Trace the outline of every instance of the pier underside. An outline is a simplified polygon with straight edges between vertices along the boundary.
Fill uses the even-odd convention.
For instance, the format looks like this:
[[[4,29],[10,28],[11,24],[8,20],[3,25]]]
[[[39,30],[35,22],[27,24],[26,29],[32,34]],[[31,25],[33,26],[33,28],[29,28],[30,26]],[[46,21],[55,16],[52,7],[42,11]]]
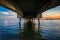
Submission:
[[[24,30],[25,31],[21,32],[23,30],[20,29],[21,27],[19,22],[19,28],[20,26],[19,31],[20,31],[19,38],[16,40],[46,40],[48,39],[43,39],[39,36],[41,36],[40,33],[40,20],[38,19],[42,18],[42,14],[41,13],[49,9],[57,6],[60,5],[60,0],[0,0],[0,5],[1,5],[14,11],[18,13],[16,14],[18,14],[22,17],[19,17],[20,20],[18,21],[21,21],[21,18],[25,18],[26,19],[26,23],[24,25]],[[35,24],[35,22],[34,24],[33,19],[34,19],[37,18],[38,22],[38,25],[36,29]]]

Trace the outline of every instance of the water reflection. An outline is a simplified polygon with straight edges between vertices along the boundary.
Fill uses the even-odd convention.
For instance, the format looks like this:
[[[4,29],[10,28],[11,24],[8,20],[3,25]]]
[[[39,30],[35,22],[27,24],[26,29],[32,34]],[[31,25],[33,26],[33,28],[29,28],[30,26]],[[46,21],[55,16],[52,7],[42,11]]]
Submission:
[[[38,31],[36,32],[35,28],[35,24],[30,20],[28,21],[24,24],[24,32],[23,32],[21,37],[25,40],[30,40],[28,39],[33,40],[39,40],[40,39],[39,36]]]
[[[13,19],[15,20],[11,19],[11,20],[4,19],[6,20],[0,20],[0,40],[9,40],[7,39],[12,40],[12,38],[18,37],[19,32],[19,28],[18,30],[19,26],[18,23],[19,25],[18,20]],[[12,23],[12,21],[13,21],[13,22]]]
[[[54,40],[60,40],[60,20],[41,20],[40,23],[41,28],[42,26],[41,33],[43,39]]]
[[[41,39],[52,40],[60,40],[60,20],[40,20],[40,35],[41,33],[40,37]],[[2,40],[4,38],[7,40],[9,38],[11,39],[9,40],[20,38],[19,35],[20,35],[19,30],[20,32],[19,27],[19,20],[0,20],[0,40]],[[24,30],[24,21],[21,21],[22,24],[21,25],[22,29],[21,27],[21,30]],[[36,23],[37,23],[39,22],[35,20]],[[36,25],[38,25],[36,27],[39,25],[35,24]],[[7,37],[8,37],[8,38],[7,39]]]
[[[4,24],[4,26],[8,26],[8,20],[5,19],[3,22]]]

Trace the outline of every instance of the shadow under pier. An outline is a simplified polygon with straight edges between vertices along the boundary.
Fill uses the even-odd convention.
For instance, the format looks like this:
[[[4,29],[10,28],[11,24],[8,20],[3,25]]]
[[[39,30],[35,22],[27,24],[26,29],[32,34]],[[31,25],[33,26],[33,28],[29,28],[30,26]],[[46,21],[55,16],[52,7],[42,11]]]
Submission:
[[[22,40],[40,40],[41,39],[40,35],[41,36],[38,29],[37,33],[35,29],[35,24],[30,20],[28,21],[24,24],[24,33],[23,31],[20,35],[22,36],[20,36]]]

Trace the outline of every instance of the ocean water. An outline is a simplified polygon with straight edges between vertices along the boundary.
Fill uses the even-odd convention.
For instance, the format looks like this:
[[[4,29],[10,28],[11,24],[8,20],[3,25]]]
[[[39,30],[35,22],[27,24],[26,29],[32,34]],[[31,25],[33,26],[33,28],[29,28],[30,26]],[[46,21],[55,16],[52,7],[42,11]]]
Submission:
[[[40,33],[43,39],[54,40],[60,40],[60,20],[40,20],[40,22],[41,32]]]
[[[0,20],[0,40],[12,40],[17,37],[18,37],[19,31],[19,21],[16,19],[3,19],[5,20]]]
[[[60,20],[40,20],[40,31],[41,37],[42,39],[55,40],[60,40]],[[15,19],[10,19],[12,20],[8,19],[10,20],[4,19],[6,20],[0,20],[0,40],[12,40],[16,38],[18,38],[19,34],[19,20]],[[23,19],[21,22],[21,29],[23,29],[24,23]]]

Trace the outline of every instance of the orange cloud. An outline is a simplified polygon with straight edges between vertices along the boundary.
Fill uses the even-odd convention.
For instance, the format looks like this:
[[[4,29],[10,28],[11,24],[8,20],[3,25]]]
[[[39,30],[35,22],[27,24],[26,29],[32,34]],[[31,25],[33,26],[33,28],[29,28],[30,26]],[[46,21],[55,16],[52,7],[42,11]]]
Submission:
[[[41,18],[44,19],[60,19],[60,14],[56,14],[52,15],[48,16],[50,15],[45,15]]]

